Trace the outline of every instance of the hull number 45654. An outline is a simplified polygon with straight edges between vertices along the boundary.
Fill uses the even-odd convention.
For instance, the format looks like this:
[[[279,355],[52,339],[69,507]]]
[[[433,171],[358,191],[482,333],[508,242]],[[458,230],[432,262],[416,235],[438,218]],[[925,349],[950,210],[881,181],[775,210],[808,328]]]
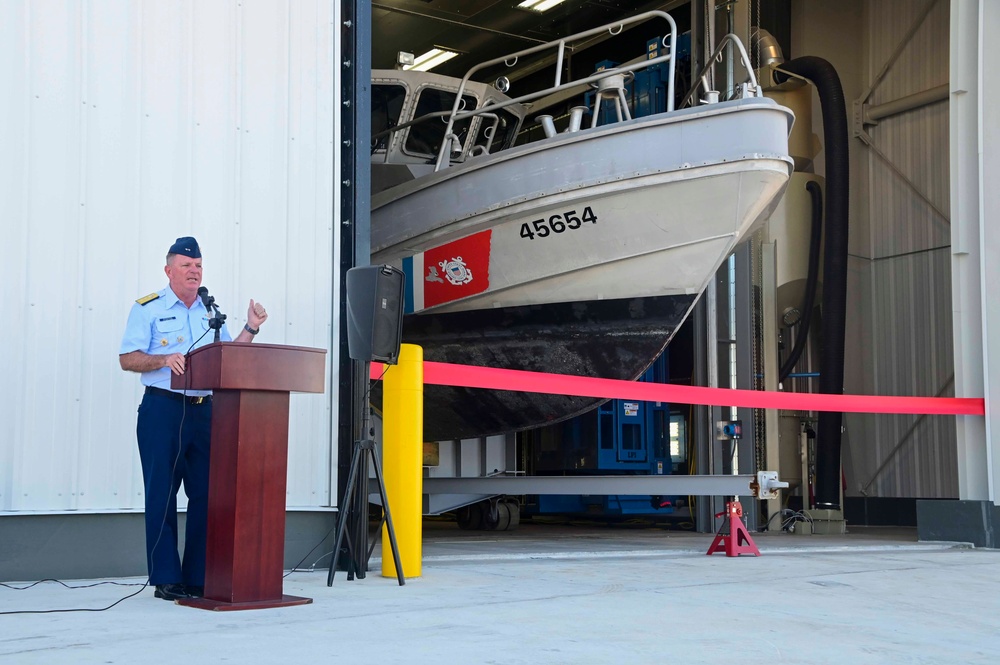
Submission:
[[[565,231],[579,229],[586,223],[596,224],[598,219],[591,207],[587,206],[579,216],[576,210],[572,210],[551,215],[547,218],[542,218],[523,223],[520,230],[520,237],[531,240],[545,238],[553,234],[559,234]]]

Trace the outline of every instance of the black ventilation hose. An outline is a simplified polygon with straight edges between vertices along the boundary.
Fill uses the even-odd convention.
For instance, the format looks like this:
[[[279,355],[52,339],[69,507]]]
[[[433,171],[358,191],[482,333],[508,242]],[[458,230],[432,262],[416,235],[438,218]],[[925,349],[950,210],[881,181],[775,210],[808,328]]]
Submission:
[[[820,372],[819,392],[827,394],[843,394],[848,232],[849,166],[846,103],[841,83],[834,67],[825,59],[814,56],[804,56],[781,64],[780,69],[810,80],[817,87],[823,118],[826,173],[826,220],[823,283]],[[816,507],[820,509],[840,509],[841,459],[841,435],[843,414],[839,412],[820,412],[816,448]],[[790,77],[779,70],[775,72],[775,80],[782,83]]]
[[[788,376],[798,361],[806,345],[812,316],[818,279],[822,233],[822,212],[823,200],[822,191],[818,183],[814,181],[808,181],[805,187],[810,194],[812,204],[811,219],[811,230],[808,260],[808,270],[804,298],[800,311],[801,313],[795,341],[789,355],[779,371],[779,382],[783,382]]]

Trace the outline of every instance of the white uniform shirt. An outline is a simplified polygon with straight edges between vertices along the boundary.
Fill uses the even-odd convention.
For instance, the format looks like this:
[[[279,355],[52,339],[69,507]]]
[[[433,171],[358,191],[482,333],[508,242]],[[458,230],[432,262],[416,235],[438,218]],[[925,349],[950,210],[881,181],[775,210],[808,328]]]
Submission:
[[[186,354],[193,349],[213,343],[215,331],[209,328],[209,314],[200,299],[196,299],[190,308],[180,301],[169,286],[157,292],[155,298],[148,296],[140,299],[132,306],[121,345],[120,355],[138,351],[151,355],[168,355],[174,353]],[[168,366],[140,374],[142,384],[171,391],[171,371]],[[195,396],[210,395],[211,391],[188,389],[185,394]],[[220,340],[228,342],[233,340],[224,325],[220,332]]]

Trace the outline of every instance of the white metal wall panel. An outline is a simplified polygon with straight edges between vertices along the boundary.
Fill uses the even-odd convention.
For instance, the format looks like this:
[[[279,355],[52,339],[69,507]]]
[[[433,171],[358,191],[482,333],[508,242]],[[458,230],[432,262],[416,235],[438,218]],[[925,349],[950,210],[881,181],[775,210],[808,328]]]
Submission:
[[[866,257],[848,256],[848,313],[845,340],[845,392],[857,394],[877,394],[875,377],[872,369],[875,365],[876,349],[872,341],[873,330],[872,285],[872,261]],[[856,495],[879,466],[875,444],[875,415],[846,413],[843,420],[844,430],[842,450],[842,461],[847,482],[846,495]]]
[[[870,365],[847,369],[854,376],[866,374],[864,390],[884,395],[953,395],[950,381],[953,375],[951,311],[948,132],[948,104],[944,101],[883,119],[867,129],[875,149],[867,150],[863,194],[865,201],[857,208],[867,214],[871,255],[869,271],[870,307],[863,337],[871,342]],[[888,497],[956,497],[958,492],[954,426],[952,417],[847,416],[850,456],[848,493]],[[865,2],[866,57],[865,88],[874,80],[923,12],[929,12],[867,101],[875,106],[948,83],[949,3],[942,0]]]
[[[873,369],[879,395],[930,395],[953,396],[952,327],[948,318],[941,315],[950,311],[950,251],[943,249],[933,252],[924,252],[874,263],[875,294],[882,302],[875,309],[874,344],[881,352]],[[953,418],[945,416],[926,417],[895,415],[880,415],[875,418],[874,457],[866,483],[884,460],[890,460],[872,485],[871,495],[901,497],[957,497],[957,469]]]
[[[271,314],[259,340],[331,349],[326,395],[294,395],[291,416],[288,505],[308,507],[331,505],[331,424],[336,417],[336,295],[334,282],[333,130],[335,85],[333,21],[337,0],[295,0],[281,3],[109,0],[99,2],[8,0],[0,4],[0,83],[5,92],[0,105],[0,222],[9,244],[9,277],[0,288],[0,306],[8,318],[2,345],[10,359],[0,391],[0,417],[6,425],[0,440],[0,511],[132,510],[142,507],[142,481],[135,445],[135,410],[142,395],[137,375],[121,372],[116,355],[131,301],[166,284],[162,268],[166,249],[177,236],[196,235],[204,251],[205,282],[229,317],[231,332],[243,326],[250,297],[264,302]]]
[[[948,126],[948,102],[944,101],[883,119],[869,129],[874,145],[886,155],[891,165],[874,155],[870,156],[873,247],[875,259],[942,247],[950,244],[950,230],[947,218],[949,209]],[[947,84],[949,79],[949,3],[944,0],[926,0],[922,2],[895,0],[891,2],[870,2],[866,5],[869,16],[869,81],[874,78],[931,3],[929,12],[873,92],[869,102],[875,106]],[[910,180],[926,201],[904,182],[900,173]]]

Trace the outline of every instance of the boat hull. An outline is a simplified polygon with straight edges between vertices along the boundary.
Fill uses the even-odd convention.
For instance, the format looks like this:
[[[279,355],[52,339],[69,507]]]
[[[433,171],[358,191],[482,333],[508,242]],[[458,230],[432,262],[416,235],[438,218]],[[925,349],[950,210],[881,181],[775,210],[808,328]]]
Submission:
[[[683,295],[540,305],[451,313],[434,313],[404,316],[403,342],[422,346],[425,360],[452,363],[629,380],[638,378],[665,348],[693,306],[697,296]],[[554,423],[587,411],[603,401],[590,398],[426,385],[424,392],[424,438],[429,441],[480,437]],[[380,385],[373,386],[373,400],[381,402]]]
[[[408,311],[460,311],[550,303],[700,293],[716,268],[779,199],[793,166],[787,155],[788,111],[765,99],[752,99],[667,114],[559,136],[448,169],[393,188],[373,198],[372,225],[373,261],[402,267],[408,278]]]
[[[748,99],[664,114],[558,136],[474,160],[399,185],[372,197],[372,262],[400,266],[407,275],[403,341],[423,346],[425,360],[628,380],[637,379],[662,352],[721,263],[777,203],[793,168],[786,147],[791,113],[767,99]],[[425,391],[425,440],[470,438],[555,423],[595,407],[598,399],[428,386]]]

